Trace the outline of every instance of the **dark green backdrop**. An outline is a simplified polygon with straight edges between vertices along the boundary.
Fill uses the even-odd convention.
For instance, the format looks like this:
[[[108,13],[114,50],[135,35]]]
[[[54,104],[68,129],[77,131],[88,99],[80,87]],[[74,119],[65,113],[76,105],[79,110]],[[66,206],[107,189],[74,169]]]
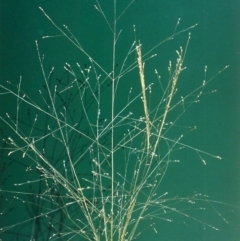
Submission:
[[[240,103],[240,83],[239,79],[240,49],[240,2],[236,0],[232,1],[214,0],[180,0],[176,1],[144,0],[136,0],[122,18],[119,28],[123,28],[122,46],[130,46],[134,38],[132,25],[136,24],[137,31],[137,37],[143,45],[143,51],[149,49],[161,40],[172,34],[178,19],[181,18],[179,29],[183,29],[196,23],[199,25],[192,30],[192,37],[189,47],[186,60],[187,71],[179,87],[187,93],[202,82],[204,66],[208,66],[207,76],[211,77],[226,65],[231,66],[207,87],[209,91],[217,89],[217,93],[206,95],[200,103],[190,110],[181,121],[182,125],[191,126],[195,125],[199,128],[185,141],[189,144],[222,157],[222,160],[210,159],[204,167],[196,155],[184,157],[192,163],[184,166],[184,171],[172,170],[162,189],[170,189],[172,193],[185,194],[194,190],[209,194],[211,198],[217,200],[240,207],[240,165],[239,160],[240,138]],[[45,55],[45,67],[50,69],[54,65],[60,76],[63,71],[62,65],[66,62],[75,63],[80,61],[83,65],[86,59],[82,58],[73,46],[60,38],[42,41],[41,36],[58,33],[46,19],[37,7],[41,6],[59,25],[66,24],[85,48],[108,66],[108,60],[111,53],[107,46],[111,45],[104,21],[99,21],[100,17],[95,18],[97,13],[93,10],[94,0],[84,0],[44,0],[39,1],[31,0],[0,0],[0,80],[2,85],[8,80],[16,84],[22,75],[22,88],[33,96],[37,95],[43,83],[35,44],[35,40],[39,40],[41,53]],[[228,220],[228,224],[222,222],[220,217],[215,217],[213,221],[221,230],[217,231],[209,229],[204,230],[200,223],[195,225],[176,223],[167,223],[163,221],[155,221],[160,233],[150,236],[145,232],[139,240],[159,240],[170,241],[174,240],[209,241],[240,241],[240,209],[222,205],[217,207],[222,215]],[[156,49],[158,57],[147,65],[151,72],[156,67],[161,71],[166,71],[169,59],[175,59],[174,50],[185,44],[186,34],[177,37],[173,42],[163,45]],[[16,100],[8,96],[0,95],[0,106],[1,116],[7,112],[14,114],[16,110]],[[113,6],[112,1],[104,0],[102,6],[108,16],[112,18]],[[5,185],[10,189],[13,182],[16,182],[23,177],[15,169],[13,178]],[[8,137],[8,130],[0,123],[4,136]],[[118,7],[122,9],[129,1],[121,1]],[[1,227],[7,220],[1,219]],[[181,190],[177,184],[182,181]],[[29,240],[24,237],[19,240]],[[208,220],[207,213],[204,220]]]

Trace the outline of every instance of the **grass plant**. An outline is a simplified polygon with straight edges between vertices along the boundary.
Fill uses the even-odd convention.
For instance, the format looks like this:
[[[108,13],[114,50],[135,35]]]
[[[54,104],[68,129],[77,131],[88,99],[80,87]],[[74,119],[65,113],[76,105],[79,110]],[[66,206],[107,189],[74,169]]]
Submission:
[[[215,206],[220,203],[199,192],[194,192],[187,196],[181,196],[162,191],[161,187],[171,165],[180,165],[177,157],[182,149],[186,149],[195,154],[202,164],[206,165],[205,157],[222,159],[218,156],[184,143],[184,135],[196,128],[192,127],[178,131],[178,122],[188,109],[200,101],[204,94],[206,85],[228,67],[226,66],[213,77],[207,79],[207,67],[203,73],[203,77],[198,86],[183,97],[177,87],[182,73],[186,69],[184,64],[191,36],[190,32],[196,25],[180,30],[179,21],[171,35],[148,50],[137,38],[137,26],[132,29],[135,36],[131,45],[124,49],[125,55],[120,62],[118,45],[121,40],[123,30],[118,28],[118,24],[135,1],[130,1],[119,14],[117,0],[113,0],[114,17],[110,20],[100,2],[96,0],[95,9],[103,17],[112,39],[112,46],[108,46],[112,56],[108,66],[100,61],[82,45],[67,26],[59,27],[43,8],[39,8],[58,33],[50,36],[44,36],[44,39],[65,38],[88,60],[87,65],[66,63],[64,67],[66,78],[61,78],[53,84],[54,66],[50,71],[46,70],[44,56],[41,51],[41,46],[36,40],[36,47],[45,87],[40,91],[37,99],[21,88],[22,77],[16,87],[10,83],[0,85],[2,95],[12,95],[16,100],[16,117],[7,114],[0,117],[1,121],[13,134],[4,137],[2,152],[8,153],[2,170],[8,170],[15,160],[25,166],[22,181],[17,181],[12,189],[1,188],[2,201],[1,216],[16,215],[11,208],[16,205],[26,205],[26,212],[19,221],[12,220],[1,228],[1,233],[7,237],[13,235],[20,240],[69,240],[124,241],[139,240],[143,231],[141,224],[158,235],[160,228],[155,225],[156,220],[163,222],[173,222],[177,216],[198,223],[202,227],[216,230],[219,228],[201,218],[196,212],[207,212],[210,208],[222,221],[227,222]],[[163,44],[174,39],[178,34],[186,37],[185,45],[176,51],[176,59],[168,64],[168,79],[162,79],[157,70],[151,68],[151,60],[158,57],[155,53],[156,49]],[[155,71],[155,78],[149,81],[147,72]],[[28,114],[23,114],[22,110],[28,110]],[[11,181],[6,177],[5,182]]]

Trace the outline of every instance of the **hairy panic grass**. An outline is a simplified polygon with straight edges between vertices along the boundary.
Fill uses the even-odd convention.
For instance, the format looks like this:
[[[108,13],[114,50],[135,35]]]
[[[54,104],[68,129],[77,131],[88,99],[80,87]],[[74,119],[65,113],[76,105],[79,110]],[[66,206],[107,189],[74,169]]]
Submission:
[[[2,201],[1,216],[17,215],[13,207],[21,204],[25,212],[18,221],[9,218],[11,222],[1,227],[1,233],[9,237],[13,235],[21,240],[85,240],[128,241],[138,239],[144,230],[149,229],[157,234],[162,229],[155,225],[156,220],[172,223],[178,217],[199,223],[201,227],[219,230],[216,226],[199,217],[198,213],[207,212],[210,208],[223,222],[228,222],[215,207],[221,202],[212,200],[206,195],[199,192],[194,192],[187,196],[180,196],[162,190],[161,187],[171,165],[178,165],[181,160],[177,158],[181,150],[186,149],[193,153],[203,165],[207,164],[205,157],[221,159],[218,155],[214,155],[184,142],[184,135],[197,128],[193,126],[179,131],[177,123],[190,106],[194,106],[204,95],[206,85],[228,67],[226,66],[213,77],[207,78],[207,66],[203,72],[203,77],[198,86],[183,97],[178,89],[178,83],[183,72],[186,68],[184,64],[191,36],[190,32],[196,25],[179,31],[179,20],[173,34],[147,51],[137,38],[137,26],[133,28],[135,36],[131,45],[124,48],[125,56],[119,59],[119,50],[118,46],[122,36],[122,29],[118,29],[118,24],[134,1],[125,6],[121,13],[117,13],[117,4],[114,0],[114,17],[110,20],[98,0],[93,7],[104,19],[112,40],[112,46],[107,46],[113,51],[108,66],[95,58],[78,40],[66,25],[60,27],[40,6],[40,10],[58,33],[53,35],[42,37],[46,40],[54,38],[66,38],[87,60],[86,64],[65,63],[63,76],[54,80],[55,73],[54,66],[49,72],[45,66],[45,57],[37,40],[36,47],[44,83],[37,99],[22,89],[22,77],[17,86],[9,82],[5,85],[1,85],[1,95],[12,95],[16,100],[16,116],[8,114],[0,117],[1,121],[11,132],[11,136],[4,136],[2,152],[7,155],[4,162],[3,170],[7,170],[17,160],[25,169],[23,181],[16,182],[12,189],[1,188]],[[168,64],[168,77],[164,79],[160,77],[157,69],[151,69],[151,60],[158,57],[154,52],[160,45],[173,40],[178,35],[186,36],[185,46],[179,47],[175,54],[176,59]],[[149,70],[155,73],[155,79],[147,80]],[[126,81],[131,81],[131,85],[126,85]],[[4,183],[9,181],[7,177]]]

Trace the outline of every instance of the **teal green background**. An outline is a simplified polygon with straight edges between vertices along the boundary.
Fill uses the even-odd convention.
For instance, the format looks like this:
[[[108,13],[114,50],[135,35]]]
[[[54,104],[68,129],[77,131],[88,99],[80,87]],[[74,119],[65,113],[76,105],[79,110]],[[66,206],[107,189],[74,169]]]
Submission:
[[[199,104],[193,106],[179,122],[184,126],[197,126],[197,130],[187,136],[184,140],[188,144],[211,153],[221,156],[221,160],[204,157],[207,163],[205,167],[194,152],[184,152],[182,157],[183,167],[171,169],[162,187],[162,194],[167,190],[174,195],[188,195],[195,191],[209,194],[211,198],[231,205],[240,207],[240,168],[239,160],[240,138],[239,116],[240,90],[239,72],[240,56],[240,1],[222,1],[213,0],[177,1],[137,0],[129,8],[120,21],[119,29],[123,29],[119,42],[119,54],[116,61],[120,61],[125,47],[129,48],[135,38],[132,25],[136,25],[137,37],[143,45],[143,52],[147,50],[173,33],[177,20],[181,18],[179,29],[184,29],[198,22],[198,27],[191,30],[191,39],[185,63],[187,69],[180,80],[179,89],[186,94],[195,87],[200,85],[204,75],[204,65],[208,66],[207,76],[211,77],[226,65],[231,67],[216,78],[207,88],[206,92],[217,89],[217,93],[205,95]],[[1,33],[0,46],[0,78],[1,84],[5,84],[7,80],[17,84],[22,75],[22,89],[36,97],[43,84],[43,80],[37,55],[35,40],[39,40],[40,52],[45,55],[45,66],[47,70],[55,65],[55,73],[62,74],[65,61],[71,63],[80,62],[84,64],[87,60],[68,42],[62,38],[46,39],[42,41],[41,36],[58,34],[57,30],[53,27],[38,8],[40,5],[50,15],[58,25],[66,24],[80,42],[97,60],[102,60],[106,69],[110,65],[112,40],[109,37],[109,31],[101,16],[93,9],[94,1],[72,0],[68,1],[58,0],[47,1],[11,0],[6,1],[0,0],[0,29]],[[219,216],[207,214],[202,218],[220,228],[220,232],[207,228],[206,230],[199,224],[176,215],[172,223],[156,220],[155,226],[158,230],[158,234],[146,231],[138,240],[173,240],[210,241],[214,240],[225,241],[238,241],[240,236],[240,208],[221,205],[216,205],[217,210],[230,222],[225,224]],[[146,63],[147,75],[150,79],[154,77],[153,71],[156,67],[163,77],[167,75],[166,71],[169,60],[175,60],[175,51],[180,45],[185,46],[187,34],[175,37],[175,40],[162,45],[154,51],[159,56]],[[2,115],[16,112],[16,100],[10,97],[1,95],[0,100],[0,110]],[[103,1],[102,7],[111,20],[113,16],[113,1]],[[11,188],[11,184],[25,178],[12,167],[14,171],[13,179],[9,179],[7,186]],[[122,2],[117,4],[119,13],[127,4]],[[4,136],[8,136],[8,129],[1,123]],[[11,239],[2,239],[3,241],[14,240],[14,231]],[[1,226],[8,222],[1,218]],[[23,237],[18,240],[30,240]]]

